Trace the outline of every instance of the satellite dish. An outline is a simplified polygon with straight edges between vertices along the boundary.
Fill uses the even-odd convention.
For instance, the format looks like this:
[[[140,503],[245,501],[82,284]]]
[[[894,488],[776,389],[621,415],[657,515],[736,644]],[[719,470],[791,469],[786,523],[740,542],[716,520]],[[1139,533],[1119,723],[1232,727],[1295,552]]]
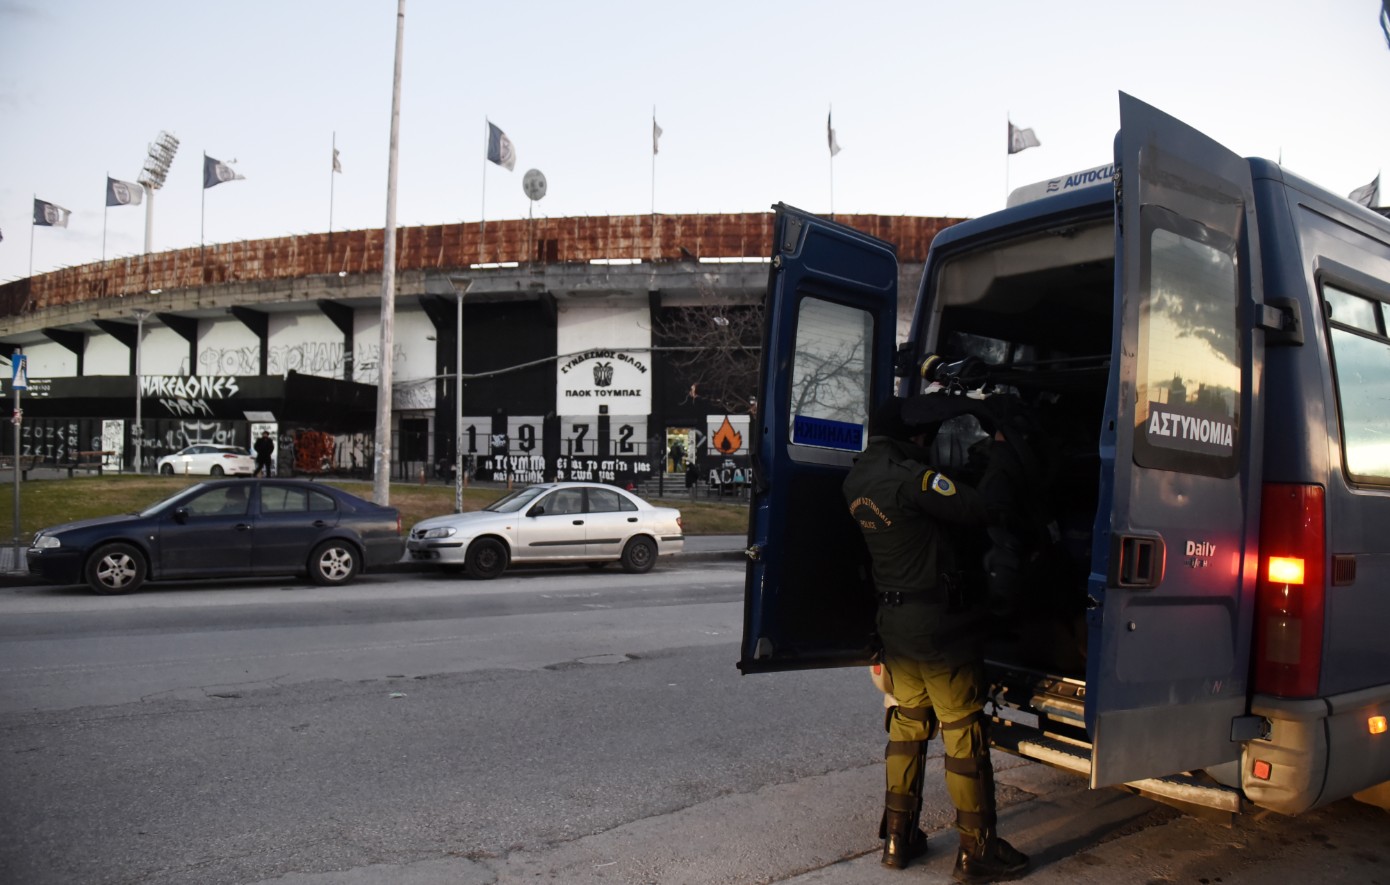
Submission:
[[[523,190],[530,200],[537,201],[545,197],[547,190],[547,183],[544,175],[539,169],[530,169],[524,175],[522,181]]]

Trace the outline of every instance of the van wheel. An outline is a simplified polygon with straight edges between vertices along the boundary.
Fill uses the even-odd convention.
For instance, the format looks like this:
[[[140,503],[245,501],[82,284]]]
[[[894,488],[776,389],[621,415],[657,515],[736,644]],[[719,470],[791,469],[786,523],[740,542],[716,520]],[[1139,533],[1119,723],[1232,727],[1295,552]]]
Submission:
[[[508,554],[501,542],[491,538],[484,538],[475,541],[469,546],[465,562],[465,569],[471,578],[479,580],[493,579],[502,574],[508,563]]]
[[[332,539],[317,546],[311,554],[309,562],[309,574],[312,581],[320,585],[342,585],[350,582],[357,575],[359,560],[356,549],[349,543]]]
[[[113,543],[98,548],[88,560],[85,572],[87,583],[97,595],[115,595],[129,593],[139,589],[145,580],[146,568],[143,557],[139,551],[127,544]]]
[[[621,561],[624,572],[637,574],[649,572],[653,567],[657,557],[657,550],[651,539],[644,537],[635,537],[630,540],[623,550]]]

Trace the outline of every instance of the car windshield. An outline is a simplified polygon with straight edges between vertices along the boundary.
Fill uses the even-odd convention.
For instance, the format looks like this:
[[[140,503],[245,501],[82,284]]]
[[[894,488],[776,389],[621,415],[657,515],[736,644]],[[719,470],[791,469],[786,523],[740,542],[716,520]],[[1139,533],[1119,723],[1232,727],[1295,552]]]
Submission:
[[[549,490],[547,486],[532,486],[512,492],[482,509],[486,511],[508,513],[521,511],[543,493]]]
[[[171,496],[157,502],[138,512],[140,516],[144,517],[153,515],[169,506],[174,505],[178,502],[191,497],[195,495],[205,488],[206,483],[198,483]]]

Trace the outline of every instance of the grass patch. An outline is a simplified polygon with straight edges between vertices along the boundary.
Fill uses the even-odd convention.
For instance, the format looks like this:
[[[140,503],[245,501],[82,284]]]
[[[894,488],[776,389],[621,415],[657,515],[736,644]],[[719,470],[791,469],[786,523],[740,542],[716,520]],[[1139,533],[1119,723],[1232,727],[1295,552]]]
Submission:
[[[31,481],[20,483],[20,539],[26,541],[40,528],[87,518],[138,511],[196,483],[188,478],[120,475]],[[654,504],[676,507],[681,511],[686,534],[742,534],[747,531],[748,504],[705,501],[691,502],[685,498],[657,499]],[[403,530],[428,517],[453,512],[455,493],[449,485],[391,484],[391,505],[401,511]],[[471,487],[464,490],[464,511],[478,510],[505,494],[505,489],[490,487]],[[0,544],[13,538],[13,487],[6,485],[0,493]],[[324,480],[328,483],[370,501],[372,494],[371,482]]]

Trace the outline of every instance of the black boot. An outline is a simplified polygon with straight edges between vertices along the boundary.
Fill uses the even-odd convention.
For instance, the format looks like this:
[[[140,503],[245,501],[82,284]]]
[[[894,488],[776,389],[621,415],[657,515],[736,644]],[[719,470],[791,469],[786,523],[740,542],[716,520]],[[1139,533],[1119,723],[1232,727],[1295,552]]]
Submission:
[[[886,794],[884,814],[880,829],[880,837],[884,840],[882,860],[883,865],[897,869],[906,869],[910,861],[925,854],[927,849],[927,836],[917,825],[917,798],[891,792]]]
[[[1030,865],[1029,857],[1011,846],[1008,842],[998,837],[991,831],[986,831],[982,839],[977,839],[963,835],[952,876],[956,881],[971,884],[1013,880],[1022,877],[1028,872]]]

